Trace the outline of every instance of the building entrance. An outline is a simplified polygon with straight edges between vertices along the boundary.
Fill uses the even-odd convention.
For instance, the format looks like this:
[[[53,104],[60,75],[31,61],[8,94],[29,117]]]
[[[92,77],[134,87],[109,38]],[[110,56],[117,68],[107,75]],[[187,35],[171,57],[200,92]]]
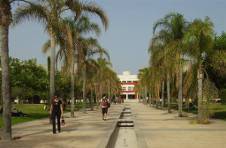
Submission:
[[[122,94],[120,95],[121,99],[126,99],[126,95]]]
[[[134,94],[129,94],[128,97],[128,99],[135,99],[136,98]]]

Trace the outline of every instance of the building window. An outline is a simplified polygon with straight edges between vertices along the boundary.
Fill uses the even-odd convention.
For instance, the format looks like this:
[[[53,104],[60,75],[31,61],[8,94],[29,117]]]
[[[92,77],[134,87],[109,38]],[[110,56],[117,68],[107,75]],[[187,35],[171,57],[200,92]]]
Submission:
[[[122,87],[122,91],[126,91],[126,87]]]
[[[129,86],[128,89],[128,91],[133,91],[133,87],[131,86]]]

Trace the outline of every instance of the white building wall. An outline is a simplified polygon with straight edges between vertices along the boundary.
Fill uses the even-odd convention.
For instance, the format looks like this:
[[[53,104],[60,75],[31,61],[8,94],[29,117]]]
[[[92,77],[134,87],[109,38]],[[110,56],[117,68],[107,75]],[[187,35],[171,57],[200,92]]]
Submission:
[[[136,92],[134,90],[135,84],[137,83],[138,79],[137,75],[133,75],[129,73],[131,72],[127,71],[125,71],[121,74],[123,75],[118,75],[119,78],[121,82],[122,90],[121,94],[126,95],[126,100],[128,99],[128,95],[135,95],[135,98],[137,98]]]

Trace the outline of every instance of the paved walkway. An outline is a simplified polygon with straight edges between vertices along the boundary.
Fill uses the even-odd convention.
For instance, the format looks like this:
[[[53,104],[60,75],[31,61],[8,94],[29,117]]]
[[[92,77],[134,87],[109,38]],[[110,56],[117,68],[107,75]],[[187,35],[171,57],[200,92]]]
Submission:
[[[102,121],[102,116],[100,110],[94,111],[87,111],[87,113],[75,112],[76,118],[70,118],[68,112],[65,116],[66,125],[62,128],[62,132],[58,134],[52,134],[52,126],[48,123],[48,119],[38,120],[20,124],[13,126],[13,137],[22,137],[19,139],[13,141],[9,143],[1,141],[0,144],[0,148],[101,148],[106,144],[116,122],[123,108],[123,105],[111,105],[109,112],[109,116],[107,121]]]
[[[105,121],[101,120],[101,114],[99,110],[95,111],[87,111],[87,113],[77,112],[76,114],[76,118],[70,118],[68,113],[66,116],[66,124],[62,129],[62,133],[53,135],[52,133],[51,126],[46,119],[29,122],[13,126],[13,136],[22,137],[9,143],[1,141],[0,144],[0,148],[103,148],[114,129],[114,126],[124,106],[130,107],[135,121],[135,131],[139,148],[212,148],[226,148],[226,144],[225,140],[226,136],[226,122],[219,120],[212,120],[210,125],[202,125],[191,122],[195,119],[191,117],[183,118],[178,118],[176,112],[168,115],[167,111],[158,110],[136,102],[128,103],[128,102],[123,105],[112,105],[110,109],[109,120]],[[129,134],[131,133],[127,132],[125,133]],[[130,136],[128,135],[124,137]]]
[[[168,115],[167,111],[158,110],[142,104],[140,103],[126,103],[131,107],[132,113],[135,117],[134,116],[135,122],[135,128],[137,132],[137,135],[140,140],[138,142],[142,142],[143,146],[141,147],[156,148],[226,148],[226,122],[219,120],[211,120],[212,123],[207,125],[202,125],[194,123],[194,118],[178,118],[176,112]]]

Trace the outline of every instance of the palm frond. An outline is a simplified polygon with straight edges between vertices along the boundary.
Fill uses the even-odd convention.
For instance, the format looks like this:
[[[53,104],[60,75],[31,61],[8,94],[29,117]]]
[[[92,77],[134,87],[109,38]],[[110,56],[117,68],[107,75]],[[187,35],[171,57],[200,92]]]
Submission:
[[[109,21],[107,15],[104,10],[95,3],[93,2],[89,2],[91,3],[83,3],[82,5],[82,9],[87,12],[90,12],[92,14],[96,14],[99,18],[100,16],[101,21],[105,28],[106,31],[109,25]]]
[[[17,9],[13,18],[13,24],[15,25],[20,23],[24,21],[25,20],[30,20],[28,21],[35,20],[36,20],[41,23],[45,25],[46,26],[48,21],[48,17],[49,13],[47,9],[46,9],[41,5],[37,4],[33,4],[31,5],[25,5],[22,7],[20,7]]]
[[[97,24],[90,21],[90,20],[87,16],[83,16],[81,17],[80,17],[76,24],[77,24],[76,26],[78,30],[78,32],[83,34],[84,32],[84,34],[88,33],[93,32],[98,36],[101,32],[101,30]]]
[[[75,16],[74,19],[77,20],[80,16],[82,12],[82,3],[78,0],[66,0],[65,4],[70,8],[68,9],[70,9],[74,12]]]
[[[50,40],[48,40],[48,41],[44,43],[42,47],[42,51],[43,53],[47,53],[48,50],[49,52],[50,46]]]

